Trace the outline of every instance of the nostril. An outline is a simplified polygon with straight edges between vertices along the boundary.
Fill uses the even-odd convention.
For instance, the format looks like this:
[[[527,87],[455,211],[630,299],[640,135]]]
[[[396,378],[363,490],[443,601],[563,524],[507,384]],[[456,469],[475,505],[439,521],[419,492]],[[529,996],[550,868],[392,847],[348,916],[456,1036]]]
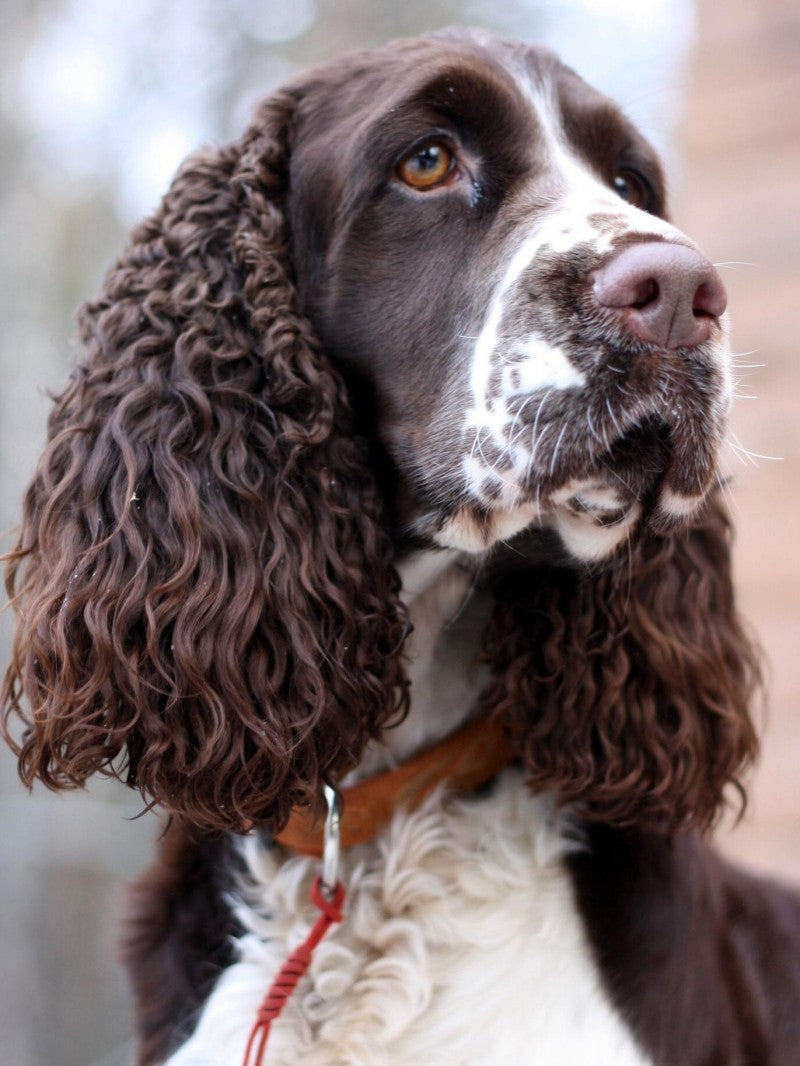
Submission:
[[[595,272],[593,283],[593,298],[598,305],[616,312],[617,321],[629,335],[662,348],[696,347],[708,340],[714,327],[713,322],[725,311],[727,299],[723,284],[712,265],[693,249],[669,242],[645,242],[626,247]]]
[[[638,310],[643,309],[658,301],[660,293],[658,282],[656,278],[652,277],[640,281],[637,286],[630,304],[631,307]]]
[[[723,285],[715,276],[713,276],[698,286],[693,299],[692,310],[695,318],[719,318],[724,312],[727,305],[727,295]]]

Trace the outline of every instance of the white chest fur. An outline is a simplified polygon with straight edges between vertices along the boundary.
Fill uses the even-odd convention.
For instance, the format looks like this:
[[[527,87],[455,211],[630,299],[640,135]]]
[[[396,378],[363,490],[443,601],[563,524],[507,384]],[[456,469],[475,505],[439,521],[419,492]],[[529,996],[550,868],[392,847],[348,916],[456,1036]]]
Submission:
[[[573,844],[546,797],[530,797],[517,770],[505,771],[491,795],[472,800],[445,800],[438,794],[414,815],[400,814],[377,842],[354,849],[346,858],[344,873],[349,887],[346,919],[318,948],[308,974],[271,1030],[266,1066],[506,1066],[529,1063],[533,1066],[647,1066],[651,1062],[639,1049],[607,999],[588,948],[563,858]],[[315,916],[308,896],[316,862],[267,849],[254,836],[241,842],[248,875],[234,906],[247,933],[238,941],[239,961],[223,974],[202,1015],[194,1036],[169,1061],[169,1066],[241,1066],[245,1043],[259,1004],[285,957],[306,935]]]

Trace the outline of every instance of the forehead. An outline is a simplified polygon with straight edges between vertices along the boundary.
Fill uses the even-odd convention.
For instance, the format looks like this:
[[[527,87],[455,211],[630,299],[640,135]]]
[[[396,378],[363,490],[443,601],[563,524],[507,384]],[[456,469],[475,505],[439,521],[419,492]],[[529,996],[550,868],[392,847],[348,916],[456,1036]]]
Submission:
[[[334,135],[342,149],[370,134],[392,129],[401,136],[406,125],[413,134],[415,123],[449,121],[502,141],[507,151],[536,141],[554,114],[572,142],[596,148],[598,139],[620,141],[637,134],[612,102],[591,87],[547,49],[467,35],[395,42],[382,48],[352,55],[345,63],[321,69],[303,88],[297,117],[303,138],[309,141]]]

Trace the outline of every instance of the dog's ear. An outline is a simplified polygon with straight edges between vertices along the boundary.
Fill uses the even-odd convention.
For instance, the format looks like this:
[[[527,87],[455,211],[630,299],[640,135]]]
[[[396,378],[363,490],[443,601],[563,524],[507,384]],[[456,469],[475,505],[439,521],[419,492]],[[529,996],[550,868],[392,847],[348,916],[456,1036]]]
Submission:
[[[730,573],[730,529],[720,502],[715,498],[691,529],[671,536],[644,538],[628,558],[599,575],[571,570],[530,572],[522,582],[518,576],[498,588],[498,605],[487,635],[487,654],[495,677],[485,697],[494,712],[504,717],[534,787],[553,789],[563,802],[573,803],[582,816],[612,824],[646,828],[669,833],[686,826],[705,828],[714,822],[728,784],[741,791],[740,775],[755,756],[757,744],[748,706],[759,681],[758,655],[735,614]]]
[[[79,786],[95,771],[120,776],[162,806],[207,827],[240,828],[254,822],[282,825],[292,805],[314,803],[322,785],[356,763],[367,740],[401,710],[406,697],[399,655],[407,624],[382,525],[378,492],[361,447],[352,436],[347,395],[297,308],[285,221],[290,130],[299,92],[270,97],[243,139],[227,149],[198,153],[183,165],[158,212],[134,232],[130,246],[107,277],[103,294],[81,312],[86,355],[51,413],[48,445],[26,496],[23,527],[8,567],[7,587],[19,615],[13,655],[0,697],[7,736],[15,715],[28,727],[16,746],[25,783],[39,777],[52,788]]]

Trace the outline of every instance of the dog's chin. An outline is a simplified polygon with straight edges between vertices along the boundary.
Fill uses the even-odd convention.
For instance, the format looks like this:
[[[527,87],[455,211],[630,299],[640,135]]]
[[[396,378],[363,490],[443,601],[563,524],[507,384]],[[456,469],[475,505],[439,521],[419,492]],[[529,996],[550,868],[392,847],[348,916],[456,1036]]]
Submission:
[[[436,547],[482,557],[524,536],[524,557],[557,565],[600,564],[628,551],[632,540],[646,533],[667,534],[689,524],[702,507],[713,481],[714,450],[710,432],[697,438],[707,445],[688,457],[672,429],[662,421],[648,416],[602,447],[574,453],[574,460],[527,467],[521,478],[512,471],[503,471],[502,491],[488,498],[478,487],[438,483],[436,495],[445,499],[429,509],[420,500],[433,494],[413,491],[407,479],[402,512],[395,515],[402,548]]]
[[[478,507],[465,506],[446,519],[433,537],[434,543],[440,547],[472,554],[485,554],[505,544],[516,550],[524,541],[524,554],[526,561],[545,564],[566,565],[571,562],[596,563],[613,556],[622,545],[627,543],[641,523],[642,507],[638,501],[623,509],[616,508],[611,511],[581,510],[580,493],[568,497],[565,502],[542,511],[536,504],[525,504],[516,509],[487,511]]]
[[[597,564],[610,560],[629,547],[631,541],[646,533],[665,534],[686,526],[702,508],[707,494],[702,493],[691,499],[677,496],[662,484],[648,487],[636,494],[618,473],[614,484],[607,478],[576,479],[551,494],[545,502],[529,501],[508,509],[489,509],[477,504],[462,506],[440,521],[430,540],[439,547],[475,555],[487,554],[506,544],[534,564],[568,565],[572,563]]]
[[[702,508],[713,480],[713,451],[699,449],[685,458],[669,427],[650,417],[619,436],[611,445],[571,467],[562,468],[555,481],[550,471],[544,476],[533,469],[526,483],[508,479],[503,496],[490,502],[482,498],[461,502],[437,522],[431,539],[439,546],[474,554],[484,553],[527,532],[534,532],[552,556],[557,543],[562,558],[591,565],[614,557],[641,532],[661,534],[672,532],[688,524]]]

